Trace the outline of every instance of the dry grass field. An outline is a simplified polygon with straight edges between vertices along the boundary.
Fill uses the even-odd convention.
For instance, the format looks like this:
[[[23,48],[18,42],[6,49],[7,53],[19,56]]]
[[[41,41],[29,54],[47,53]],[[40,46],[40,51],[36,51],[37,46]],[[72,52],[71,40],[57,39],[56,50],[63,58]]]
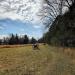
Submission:
[[[75,49],[73,48],[64,48],[54,47],[46,45],[41,45],[39,46],[40,50],[33,50],[31,45],[22,45],[24,46],[17,45],[19,46],[13,45],[15,46],[0,46],[0,75],[75,75]]]

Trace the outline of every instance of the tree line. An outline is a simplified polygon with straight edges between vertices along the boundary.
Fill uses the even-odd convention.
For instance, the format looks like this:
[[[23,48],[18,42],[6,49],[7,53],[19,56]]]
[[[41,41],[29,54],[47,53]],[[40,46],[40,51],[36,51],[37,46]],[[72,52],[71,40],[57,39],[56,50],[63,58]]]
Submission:
[[[53,0],[46,0],[45,1],[48,6],[49,7],[44,9],[51,10],[51,11],[47,13],[51,14],[46,17],[50,17],[50,20],[46,22],[48,23],[45,23],[46,27],[47,25],[49,29],[48,32],[47,32],[44,34],[42,40],[44,37],[44,41],[49,44],[59,46],[60,46],[75,47],[75,0],[54,0],[52,1],[54,2],[50,2]],[[68,11],[63,14],[64,9],[62,8],[67,7],[68,9]],[[51,24],[50,22],[52,17],[53,20]],[[58,6],[57,10],[55,6],[56,5]],[[56,14],[57,13],[59,14]]]
[[[13,45],[17,44],[15,45],[20,44],[32,44],[37,42],[37,41],[33,36],[30,40],[29,37],[26,35],[21,36],[23,37],[18,36],[18,34],[14,35],[15,34],[11,34],[9,37],[5,37],[2,39],[0,39],[0,45]]]

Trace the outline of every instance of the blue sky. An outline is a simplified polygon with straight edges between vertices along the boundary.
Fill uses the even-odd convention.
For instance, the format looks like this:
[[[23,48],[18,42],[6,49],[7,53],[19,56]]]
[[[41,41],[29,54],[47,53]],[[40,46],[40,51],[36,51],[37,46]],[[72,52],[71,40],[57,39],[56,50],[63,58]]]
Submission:
[[[41,22],[39,15],[38,17],[39,12],[42,7],[42,1],[44,0],[39,1],[41,0],[1,0],[0,3],[0,37],[1,39],[3,35],[4,36],[11,34],[11,33],[16,34],[17,32],[18,35],[22,35],[26,34],[30,37],[40,38],[43,34],[43,31],[44,27]]]
[[[41,26],[37,25],[33,25],[32,22],[23,22],[19,20],[13,20],[6,18],[8,19],[0,19],[0,35],[7,35],[12,33],[15,34],[17,33],[18,35],[22,35],[26,34],[30,37],[40,38],[42,36],[43,32],[43,27],[40,25]]]
[[[50,21],[50,18],[54,19],[53,18],[50,14],[50,11],[53,16],[52,10],[45,9],[49,7],[44,1],[45,0],[0,0],[0,38],[3,36],[5,36],[12,33],[14,34],[18,33],[17,34],[21,35],[26,34],[30,37],[40,38],[46,30],[46,29],[43,28],[46,27],[42,24],[45,24],[49,21],[52,22],[52,20]],[[54,5],[56,10],[58,10],[58,6]],[[64,11],[69,9],[66,8],[65,9],[64,7],[63,12],[66,12]],[[56,1],[54,0],[50,0],[50,2]],[[58,11],[57,16],[59,13]],[[55,11],[54,9],[53,11]],[[59,3],[59,0],[58,1]]]

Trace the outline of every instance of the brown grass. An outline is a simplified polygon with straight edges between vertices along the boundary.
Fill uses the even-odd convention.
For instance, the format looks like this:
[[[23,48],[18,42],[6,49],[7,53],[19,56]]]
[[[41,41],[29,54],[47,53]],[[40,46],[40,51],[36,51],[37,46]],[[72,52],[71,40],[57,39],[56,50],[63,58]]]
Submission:
[[[31,46],[31,44],[25,44],[23,45],[0,45],[0,48],[14,48],[27,46]]]
[[[33,50],[31,45],[9,45],[8,48],[6,46],[8,45],[4,46],[3,44],[3,48],[0,48],[0,75],[75,75],[75,50],[74,48],[70,48],[54,47],[46,45],[41,45],[39,46],[40,50]]]

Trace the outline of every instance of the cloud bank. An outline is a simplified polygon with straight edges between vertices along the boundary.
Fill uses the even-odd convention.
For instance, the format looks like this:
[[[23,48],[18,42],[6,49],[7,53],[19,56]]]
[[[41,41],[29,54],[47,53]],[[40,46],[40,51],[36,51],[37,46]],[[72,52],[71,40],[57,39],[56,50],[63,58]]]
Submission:
[[[39,17],[38,18],[37,14],[41,8],[42,2],[44,0],[0,0],[0,17],[1,19],[5,18],[9,18],[14,20],[18,19],[22,21],[27,21],[25,20],[30,21],[34,23],[38,22],[36,23],[40,22]]]

